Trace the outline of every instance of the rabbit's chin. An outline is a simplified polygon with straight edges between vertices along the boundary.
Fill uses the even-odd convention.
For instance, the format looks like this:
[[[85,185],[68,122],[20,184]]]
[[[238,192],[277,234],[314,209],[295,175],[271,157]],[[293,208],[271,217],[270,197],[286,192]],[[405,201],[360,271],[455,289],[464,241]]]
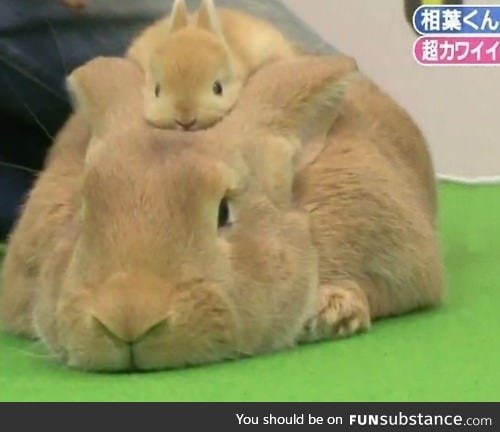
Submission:
[[[121,371],[165,369],[218,361],[236,357],[239,326],[233,306],[217,288],[212,286],[197,286],[196,289],[180,290],[173,295],[158,296],[156,310],[149,304],[139,301],[134,304],[120,304],[119,298],[114,307],[105,309],[95,302],[95,296],[87,292],[67,296],[61,299],[56,311],[56,325],[51,329],[46,326],[38,325],[39,336],[48,347],[52,354],[69,367],[92,371]],[[162,307],[161,301],[167,303]]]

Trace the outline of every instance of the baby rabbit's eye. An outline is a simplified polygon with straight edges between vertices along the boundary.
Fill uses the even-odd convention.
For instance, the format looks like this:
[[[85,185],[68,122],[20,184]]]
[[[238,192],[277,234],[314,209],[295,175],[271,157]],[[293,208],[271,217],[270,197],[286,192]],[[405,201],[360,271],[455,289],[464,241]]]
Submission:
[[[223,228],[231,226],[233,222],[230,207],[227,198],[223,198],[220,203],[219,205],[218,216],[218,229]]]
[[[159,97],[160,93],[160,84],[157,83],[155,86],[155,96],[158,97]]]
[[[218,81],[215,81],[213,85],[213,91],[215,95],[220,96],[223,94],[223,88],[222,84]]]

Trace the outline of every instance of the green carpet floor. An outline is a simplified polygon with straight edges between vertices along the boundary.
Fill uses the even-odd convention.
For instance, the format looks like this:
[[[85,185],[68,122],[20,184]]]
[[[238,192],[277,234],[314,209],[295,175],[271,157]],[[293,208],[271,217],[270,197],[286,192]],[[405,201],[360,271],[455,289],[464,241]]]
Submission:
[[[441,188],[441,228],[449,285],[446,302],[441,309],[378,322],[369,333],[345,340],[304,346],[290,351],[268,356],[176,371],[135,374],[94,374],[68,370],[44,357],[30,342],[0,334],[0,400],[5,401],[500,401],[500,186],[471,187],[443,184]]]

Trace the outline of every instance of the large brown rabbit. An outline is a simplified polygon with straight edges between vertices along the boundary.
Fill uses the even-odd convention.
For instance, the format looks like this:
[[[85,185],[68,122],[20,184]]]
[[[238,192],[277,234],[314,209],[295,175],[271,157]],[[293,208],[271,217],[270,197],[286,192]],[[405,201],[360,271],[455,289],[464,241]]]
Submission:
[[[306,57],[266,66],[249,80],[236,107],[223,121],[211,129],[191,133],[154,129],[143,121],[141,110],[142,73],[125,59],[96,59],[72,73],[69,81],[79,109],[60,134],[46,167],[31,194],[21,218],[9,242],[5,263],[2,298],[2,319],[6,330],[42,339],[53,354],[70,366],[94,370],[155,369],[207,362],[285,348],[297,342],[346,335],[368,328],[373,319],[438,304],[444,291],[435,224],[436,200],[432,166],[423,138],[409,117],[387,96],[357,71],[355,61],[342,57]]]

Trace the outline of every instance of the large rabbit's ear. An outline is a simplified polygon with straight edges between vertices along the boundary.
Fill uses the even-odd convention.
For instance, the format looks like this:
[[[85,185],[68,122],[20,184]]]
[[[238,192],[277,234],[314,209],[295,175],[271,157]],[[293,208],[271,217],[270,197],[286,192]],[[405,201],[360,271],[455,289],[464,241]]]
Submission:
[[[185,27],[189,24],[189,12],[185,0],[175,0],[172,9],[168,23],[168,32],[171,33],[179,30]]]
[[[218,15],[216,8],[214,4],[213,0],[202,0],[202,3],[198,11],[198,16],[197,25],[202,28],[211,32],[223,40],[225,39],[221,24]]]
[[[314,160],[323,149],[326,135],[340,112],[344,95],[349,85],[361,76],[354,59],[341,55],[337,56],[322,56],[302,57],[275,63],[264,67],[251,78],[242,93],[240,109],[246,118],[256,119],[258,125],[268,130],[274,135],[284,136],[297,145],[297,165],[302,166]]]
[[[89,124],[94,134],[99,132],[107,113],[112,110],[117,111],[124,105],[119,102],[125,98],[129,98],[135,93],[140,94],[140,87],[143,80],[142,75],[138,67],[130,61],[123,58],[114,58],[98,57],[79,67],[67,77],[66,86],[71,98],[75,110],[82,114]]]

